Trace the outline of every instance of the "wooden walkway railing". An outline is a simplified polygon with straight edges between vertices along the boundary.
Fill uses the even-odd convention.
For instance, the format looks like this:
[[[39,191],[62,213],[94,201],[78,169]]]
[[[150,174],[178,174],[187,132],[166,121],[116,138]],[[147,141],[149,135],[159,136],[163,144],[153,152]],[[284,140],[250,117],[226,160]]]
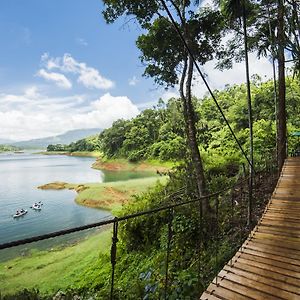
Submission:
[[[300,157],[287,158],[286,160],[276,187],[270,200],[259,223],[254,229],[237,253],[224,267],[202,295],[200,300],[228,299],[232,300],[239,299],[300,299]]]

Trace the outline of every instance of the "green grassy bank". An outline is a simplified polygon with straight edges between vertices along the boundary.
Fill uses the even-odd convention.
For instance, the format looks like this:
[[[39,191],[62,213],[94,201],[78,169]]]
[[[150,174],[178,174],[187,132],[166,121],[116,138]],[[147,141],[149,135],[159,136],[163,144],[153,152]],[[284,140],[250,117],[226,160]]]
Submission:
[[[94,265],[100,253],[109,253],[111,241],[111,229],[106,227],[106,230],[92,235],[79,243],[67,247],[62,249],[57,247],[48,251],[42,251],[32,250],[27,256],[14,259],[6,262],[0,263],[0,292],[2,295],[9,294],[13,294],[25,288],[30,289],[36,288],[43,294],[51,293],[74,286],[82,279],[84,273],[90,266]]]

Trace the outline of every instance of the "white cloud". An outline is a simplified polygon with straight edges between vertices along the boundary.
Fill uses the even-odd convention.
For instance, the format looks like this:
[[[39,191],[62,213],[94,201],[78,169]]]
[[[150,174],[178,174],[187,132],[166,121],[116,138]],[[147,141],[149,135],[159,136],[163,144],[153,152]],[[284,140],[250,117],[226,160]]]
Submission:
[[[168,90],[164,92],[161,96],[162,100],[166,101],[170,99],[171,98],[177,98],[179,97],[179,93],[175,90]]]
[[[48,72],[44,69],[40,69],[37,74],[37,76],[41,77],[48,81],[52,81],[53,82],[58,86],[65,89],[69,89],[72,88],[72,84],[70,80],[66,78],[66,76],[62,74],[54,72]]]
[[[18,95],[0,94],[0,127],[1,129],[0,138],[9,138],[15,140],[25,140],[29,139],[55,135],[69,130],[85,128],[107,128],[115,121],[120,118],[129,119],[137,115],[139,111],[129,98],[125,96],[113,96],[108,93],[92,101],[88,101],[88,97],[84,95],[76,95],[64,97],[49,97],[41,93],[35,86],[27,88],[23,93]]]
[[[128,80],[128,84],[132,86],[135,86],[139,81],[136,76],[133,76],[132,78]]]
[[[101,76],[97,70],[93,68],[87,67],[84,64],[84,68],[83,66],[80,71],[80,75],[78,79],[78,82],[83,84],[85,87],[90,88],[102,89],[106,90],[111,88],[115,85],[114,84],[113,82]]]
[[[37,99],[40,95],[38,91],[38,88],[36,86],[32,86],[26,89],[25,90],[25,97],[28,98]]]
[[[86,63],[76,61],[70,54],[66,54],[62,57],[53,58],[49,56],[50,55],[46,53],[42,55],[41,60],[45,67],[49,70],[57,69],[64,73],[70,73],[78,75],[77,81],[83,85],[88,88],[94,88],[104,90],[110,89],[115,86],[114,82],[108,79],[101,75],[97,69],[87,66]]]
[[[210,6],[210,7],[214,5],[214,0],[200,0],[199,6],[201,7],[205,7]]]
[[[73,117],[73,121],[77,124],[81,124],[78,128],[97,127],[106,128],[111,126],[112,122],[116,120],[121,118],[125,119],[129,119],[136,116],[139,112],[138,108],[134,105],[128,97],[124,96],[118,96],[114,97],[108,93],[106,93],[98,99],[92,102],[91,105],[92,110],[85,114],[75,114]]]
[[[237,63],[234,64],[232,69],[221,71],[215,69],[216,60],[214,60],[209,62],[202,67],[200,67],[202,72],[206,74],[207,81],[212,89],[222,89],[228,84],[240,84],[246,82],[245,67],[245,62]],[[272,78],[272,66],[270,62],[265,58],[258,59],[255,54],[251,53],[249,56],[250,76],[254,74],[258,74],[264,80]],[[207,93],[207,89],[202,80],[198,74],[196,74],[196,79],[193,85],[193,94],[198,97],[202,97],[203,95]]]

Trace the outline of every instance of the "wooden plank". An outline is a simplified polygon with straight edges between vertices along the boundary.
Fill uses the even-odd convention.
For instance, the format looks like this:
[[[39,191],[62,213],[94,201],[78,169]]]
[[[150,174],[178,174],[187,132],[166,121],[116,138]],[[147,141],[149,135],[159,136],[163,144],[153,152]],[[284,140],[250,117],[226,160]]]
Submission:
[[[270,201],[269,206],[282,206],[287,209],[292,209],[292,210],[296,209],[297,213],[300,208],[299,207],[299,203],[294,201],[293,199],[283,199],[278,197],[278,198],[273,197]]]
[[[225,289],[226,290],[226,294],[224,295],[224,299],[266,299],[263,297],[267,296],[265,293],[257,292],[254,290],[250,290],[246,287],[242,285],[232,281],[225,279],[223,279],[219,278],[218,283],[218,288],[223,288],[222,292],[223,294]],[[216,288],[215,293],[216,295],[220,295],[219,292]],[[228,295],[228,291],[230,291],[232,295]]]
[[[290,206],[279,204],[277,204],[271,203],[268,207],[266,211],[267,213],[270,210],[279,211],[287,213],[292,212],[290,213],[300,214],[300,208],[296,208],[291,205]]]
[[[281,227],[282,229],[283,230],[287,232],[290,230],[299,231],[300,229],[297,222],[290,220],[285,220],[282,218],[274,218],[270,217],[270,219],[268,215],[265,215],[261,220],[259,224],[260,225],[272,227]],[[259,231],[258,229],[257,231]],[[270,226],[271,225],[273,226]]]
[[[300,201],[295,200],[295,198],[293,197],[283,196],[279,196],[279,194],[277,194],[272,197],[271,202],[273,204],[286,204],[287,206],[289,205],[296,208],[297,209],[299,209],[300,203]]]
[[[293,249],[300,250],[300,245],[299,240],[298,238],[279,236],[275,234],[265,233],[263,233],[258,231],[254,233],[254,237],[260,239],[266,239],[278,241],[286,243],[296,248]]]
[[[294,272],[299,273],[295,276],[300,279],[300,267],[296,265],[292,264],[291,264],[277,260],[274,259],[270,257],[265,257],[261,255],[250,253],[252,251],[245,249],[245,251],[241,252],[241,257],[250,260],[255,260],[255,261],[267,264],[271,266],[275,266]]]
[[[286,208],[278,207],[279,206],[270,205],[266,210],[265,214],[269,213],[276,213],[286,215],[292,215],[299,218],[298,219],[299,221],[300,217],[300,209],[298,210]]]
[[[288,270],[277,266],[271,265],[261,262],[249,259],[245,256],[242,257],[241,257],[236,261],[234,261],[234,265],[237,262],[251,266],[256,267],[262,270],[262,276],[265,270],[266,270],[279,274],[284,277],[289,277],[291,282],[298,282],[299,284],[300,278],[297,277],[298,273],[293,271]]]
[[[279,181],[280,183],[280,187],[298,187],[300,179],[299,181],[299,179],[291,178],[283,178]]]
[[[280,214],[268,211],[268,213],[264,216],[268,218],[274,219],[277,220],[275,219],[283,220],[291,222],[295,222],[295,223],[299,222],[299,217],[297,216],[295,216],[287,214],[282,214],[282,213]]]
[[[285,263],[286,264],[291,264],[299,267],[300,269],[300,263],[299,261],[295,259],[291,259],[274,254],[268,253],[262,252],[264,251],[259,251],[255,249],[251,249],[247,244],[247,246],[243,248],[243,253],[246,253],[251,255],[255,255],[261,257],[268,258],[276,261]]]
[[[242,261],[238,261],[232,265],[236,269],[241,269],[241,270],[256,274],[257,275],[272,279],[273,280],[280,281],[288,285],[289,286],[295,287],[298,292],[300,289],[300,279],[297,279],[293,277],[283,275],[283,274],[275,272],[271,270],[267,269],[263,269],[259,267],[241,262]]]
[[[207,289],[207,292],[217,297],[219,297],[222,299],[227,299],[247,300],[251,300],[254,298],[250,298],[233,290],[225,288],[221,285],[220,284],[217,286],[213,283],[211,283]]]
[[[201,295],[200,300],[219,300],[223,298],[219,298],[213,295],[206,292],[205,292]]]
[[[266,213],[277,214],[281,214],[285,216],[285,215],[292,216],[292,217],[300,219],[300,209],[295,211],[294,209],[290,209],[286,208],[285,209],[277,208],[274,206],[271,205],[267,208]]]
[[[225,278],[229,280],[245,286],[252,290],[254,289],[266,294],[263,299],[278,299],[278,297],[285,299],[295,299],[299,298],[299,293],[298,295],[292,292],[287,291],[283,289],[281,289],[282,283],[274,280],[264,278],[264,277],[251,274],[241,271],[236,271],[232,268],[229,267],[219,273],[220,278]]]
[[[275,231],[281,231],[296,234],[300,232],[300,230],[298,228],[294,228],[286,226],[288,224],[283,224],[283,225],[277,222],[277,224],[274,224],[274,221],[273,224],[268,224],[268,220],[266,218],[265,223],[262,219],[256,232],[259,232],[259,229],[262,228],[269,229],[273,229]]]
[[[267,231],[270,233],[274,232],[276,234],[280,234],[293,237],[298,238],[300,237],[300,233],[299,230],[288,230],[285,228],[278,226],[267,226],[264,224],[260,224],[259,228],[255,231],[258,232],[262,232]]]
[[[300,207],[299,209],[292,206],[293,205],[289,206],[280,204],[276,204],[278,205],[272,203],[272,204],[268,206],[265,213],[267,213],[269,211],[274,211],[281,212],[285,214],[291,213],[294,214],[299,215],[300,213]]]
[[[284,228],[287,228],[296,229],[300,230],[300,222],[299,224],[293,223],[288,223],[288,224],[278,220],[270,219],[265,216],[261,221],[261,224],[270,225],[278,225]]]
[[[283,200],[274,200],[274,198],[270,204],[269,203],[268,209],[272,208],[277,209],[281,209],[289,211],[293,211],[293,212],[298,214],[300,210],[300,206],[296,206],[295,203],[291,202],[292,203],[287,203],[286,200],[284,204]]]
[[[291,252],[292,250],[294,253],[298,253],[299,256],[299,250],[293,248],[293,246],[287,245],[285,242],[284,244],[280,242],[271,240],[267,240],[261,239],[258,243],[265,245],[270,245],[268,246],[282,248],[283,250]],[[254,237],[253,240],[254,241],[256,242],[256,240]]]
[[[300,245],[296,243],[287,242],[281,239],[274,239],[276,238],[270,239],[266,238],[256,235],[255,237],[255,241],[259,240],[257,241],[260,243],[267,244],[273,246],[281,247],[285,249],[287,249],[291,251],[297,251],[298,254],[300,250],[299,249]]]
[[[297,195],[299,194],[300,196],[300,193],[298,189],[295,189],[295,185],[294,184],[293,188],[287,188],[282,186],[281,181],[278,187],[277,185],[276,192],[277,193],[283,194],[286,193],[288,195],[293,195],[291,196]]]
[[[299,205],[300,197],[297,197],[283,193],[277,193],[277,191],[273,194],[272,199],[273,200],[275,200],[288,201],[286,202],[290,201],[294,201],[295,205]]]
[[[281,247],[272,246],[260,243],[250,242],[243,246],[243,250],[245,248],[249,248],[255,250],[272,254],[281,256],[285,258],[293,259],[297,261],[300,261],[300,252],[298,253],[291,252],[289,249],[285,249]]]
[[[226,271],[222,270],[219,274],[219,279],[218,283],[224,287],[226,287],[235,291],[239,293],[244,294],[250,297],[255,299],[278,300],[278,296],[277,298],[267,291],[266,287],[263,287],[263,284],[258,283],[248,279],[244,277],[241,277],[232,273],[227,273]]]

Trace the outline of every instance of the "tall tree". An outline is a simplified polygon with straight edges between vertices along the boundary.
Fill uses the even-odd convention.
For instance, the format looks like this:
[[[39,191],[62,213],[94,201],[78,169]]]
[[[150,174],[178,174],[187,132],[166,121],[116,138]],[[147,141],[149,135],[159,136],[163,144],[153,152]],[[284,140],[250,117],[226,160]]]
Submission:
[[[285,57],[284,50],[285,46],[284,11],[284,0],[278,0],[278,34],[277,38],[278,42],[278,146],[279,150],[278,155],[278,166],[280,171],[282,167],[287,154],[286,151],[286,140],[287,136],[286,121],[286,96],[285,73]]]
[[[294,70],[294,74],[300,74],[300,25],[299,21],[300,17],[300,6],[299,1],[291,0],[263,0],[259,2],[261,6],[259,19],[258,17],[257,27],[258,31],[256,39],[258,54],[265,53],[269,50],[272,54],[273,58],[277,60],[278,66],[278,104],[277,115],[278,157],[278,162],[279,170],[281,169],[287,154],[286,147],[287,142],[286,115],[285,66],[286,59],[293,64]],[[269,24],[269,30],[266,30],[267,20]]]
[[[253,6],[250,0],[220,0],[220,4],[221,10],[226,17],[229,22],[231,28],[235,29],[239,33],[240,31],[240,27],[242,27],[243,36],[244,52],[245,65],[246,77],[247,95],[248,115],[249,137],[250,145],[250,164],[249,188],[248,211],[248,225],[251,225],[252,221],[252,200],[253,178],[253,167],[254,163],[253,154],[253,121],[252,112],[251,91],[251,87],[249,71],[248,48],[247,20],[247,16],[253,11]]]
[[[206,195],[206,188],[205,179],[202,161],[197,142],[195,123],[195,115],[192,100],[192,82],[194,73],[194,66],[192,58],[185,49],[171,22],[165,15],[163,10],[158,1],[148,0],[144,1],[124,0],[120,1],[112,0],[104,0],[105,8],[103,13],[105,18],[108,23],[112,23],[118,18],[123,15],[128,15],[133,16],[146,32],[139,37],[137,41],[137,46],[142,51],[141,59],[146,65],[144,75],[153,77],[157,83],[167,87],[179,84],[179,90],[181,98],[188,142],[195,174],[198,194],[200,197]],[[194,2],[186,0],[170,0],[168,3],[172,9],[176,22],[195,58],[201,65],[212,59],[220,39],[220,29],[222,25],[221,17],[218,12],[206,9],[199,11],[197,5],[198,0]],[[202,208],[204,211],[209,209],[209,203],[206,199],[202,204]]]
[[[286,30],[285,28],[286,36],[286,44],[285,48],[289,53],[290,59],[293,63],[294,67],[294,73],[300,76],[300,2],[297,0],[286,0],[284,5],[285,13],[285,20]]]

